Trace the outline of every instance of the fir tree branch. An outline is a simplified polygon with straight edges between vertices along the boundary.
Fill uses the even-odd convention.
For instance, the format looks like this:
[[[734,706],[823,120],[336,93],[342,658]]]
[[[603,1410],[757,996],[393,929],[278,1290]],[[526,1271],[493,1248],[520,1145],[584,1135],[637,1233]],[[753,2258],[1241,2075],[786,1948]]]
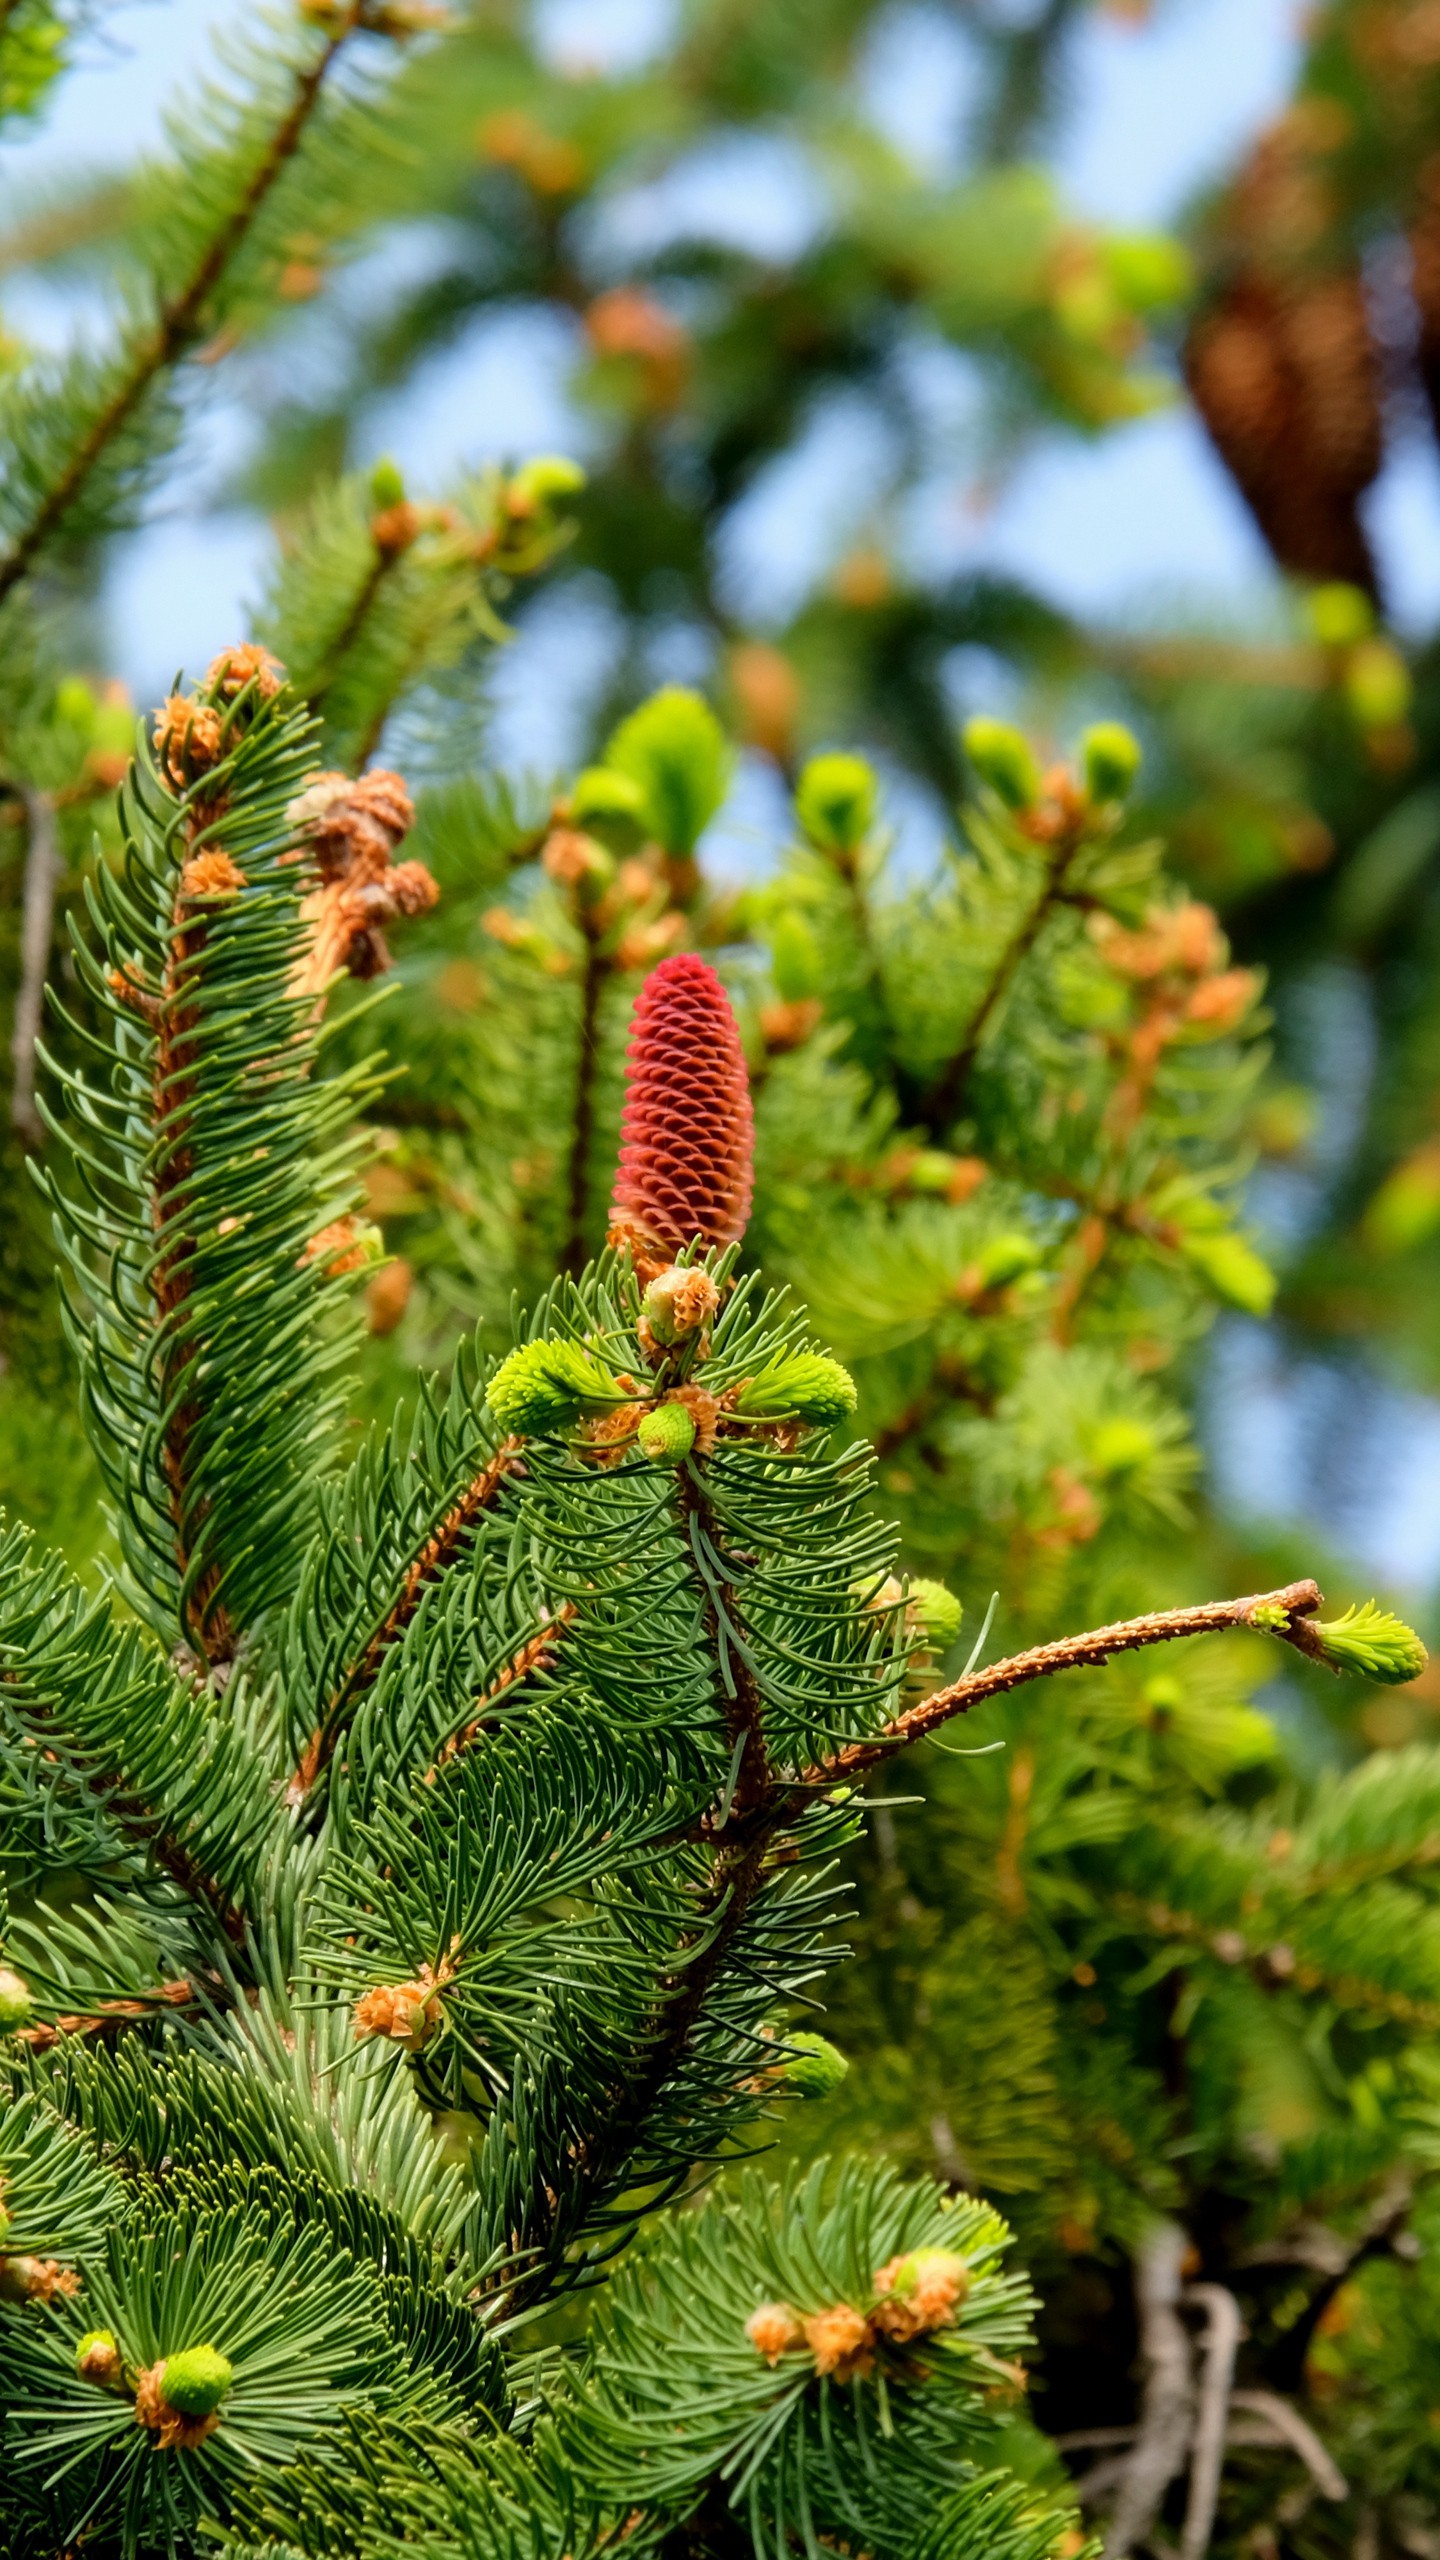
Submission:
[[[806,1788],[854,1778],[986,1699],[1070,1669],[1099,1667],[1116,1654],[1194,1635],[1256,1625],[1256,1611],[1282,1613],[1286,1623],[1265,1628],[1315,1660],[1325,1658],[1303,1621],[1323,1604],[1316,1583],[1306,1580],[1263,1594],[1154,1613],[1035,1647],[957,1680],[909,1707],[879,1734],[847,1744],[833,1758],[807,1773],[802,1783]]]
[[[145,1852],[188,1896],[204,1905],[231,1944],[240,1948],[248,1942],[248,1925],[244,1914],[205,1869],[187,1842],[119,1773],[87,1765],[78,1771],[85,1788],[103,1807],[105,1814],[131,1845]],[[51,1719],[43,1702],[28,1697],[23,1720],[38,1732],[53,1729],[58,1742],[66,1738],[62,1727]],[[0,1685],[20,1690],[25,1685],[17,1672],[0,1669]]]
[[[576,1614],[573,1603],[565,1602],[556,1610],[552,1618],[521,1645],[480,1695],[481,1715],[451,1735],[438,1752],[435,1761],[426,1773],[426,1783],[432,1783],[437,1769],[471,1746],[493,1726],[490,1718],[484,1711],[537,1670],[551,1664],[560,1635]]]
[[[129,424],[154,382],[205,336],[210,299],[230,263],[247,240],[264,205],[300,147],[334,61],[364,22],[363,0],[353,0],[310,64],[297,74],[292,100],[240,195],[179,291],[162,303],[156,324],[139,346],[127,371],[72,449],[59,474],[40,498],[0,561],[0,602],[18,584],[48,540],[61,529],[106,451]]]
[[[1297,2319],[1283,2332],[1267,2361],[1270,2378],[1279,2392],[1296,2391],[1302,2387],[1310,2349],[1326,2311],[1360,2266],[1391,2251],[1410,2219],[1414,2198],[1412,2178],[1403,2170],[1386,2183],[1360,2231],[1347,2249],[1343,2262],[1326,2275]]]
[[[480,1468],[410,1561],[394,1601],[332,1693],[286,1789],[285,1800],[294,1810],[305,1802],[332,1759],[360,1696],[373,1685],[387,1656],[412,1621],[425,1589],[453,1564],[463,1538],[483,1512],[488,1509],[521,1459],[523,1442],[513,1434],[501,1442],[489,1460]]]
[[[12,1038],[13,1069],[11,1115],[13,1124],[27,1142],[38,1145],[45,1132],[35,1104],[35,1064],[53,930],[54,901],[60,863],[54,801],[48,793],[27,788],[22,793],[29,828],[24,878],[21,938],[21,976],[15,1004]]]
[[[1003,952],[973,1014],[965,1038],[923,1100],[919,1117],[938,1144],[944,1142],[955,1120],[987,1030],[1053,910],[1063,900],[1073,866],[1086,840],[1078,817],[1066,823],[1046,850],[1044,875],[1037,895]]]
[[[92,2042],[119,2033],[136,2021],[150,2021],[168,2012],[182,2011],[199,2016],[206,2005],[220,2005],[224,1989],[217,1979],[212,1980],[208,2004],[198,1998],[189,1977],[180,1976],[159,1986],[151,1998],[117,1998],[107,2000],[92,2012],[59,2014],[54,2020],[19,2030],[16,2040],[38,2054],[48,2051],[61,2038],[79,2038]]]
[[[581,992],[574,1107],[567,1179],[567,1233],[559,1267],[578,1279],[589,1258],[586,1234],[590,1160],[594,1136],[598,1017],[603,986],[611,965],[601,946],[598,927],[576,891],[572,898],[572,916],[583,936],[585,953]]]

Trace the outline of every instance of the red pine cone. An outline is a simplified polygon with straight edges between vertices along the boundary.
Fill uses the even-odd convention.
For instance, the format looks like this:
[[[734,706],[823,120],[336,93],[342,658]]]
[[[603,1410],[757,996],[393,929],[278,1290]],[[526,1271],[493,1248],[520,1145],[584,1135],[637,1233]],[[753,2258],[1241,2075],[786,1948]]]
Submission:
[[[710,1247],[737,1241],[744,1232],[752,1200],[753,1118],[745,1063],[730,1003],[715,972],[695,955],[681,954],[664,960],[645,981],[634,1007],[619,1160],[611,1208],[611,1242],[630,1245],[638,1267],[663,1265],[698,1236]]]

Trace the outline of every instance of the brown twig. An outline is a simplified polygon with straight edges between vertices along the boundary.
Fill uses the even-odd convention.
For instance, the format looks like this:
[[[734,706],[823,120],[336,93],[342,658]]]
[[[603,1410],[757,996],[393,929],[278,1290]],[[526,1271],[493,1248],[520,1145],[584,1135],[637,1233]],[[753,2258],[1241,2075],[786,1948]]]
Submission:
[[[1190,2466],[1189,2492],[1180,2548],[1182,2560],[1206,2560],[1218,2503],[1236,2355],[1242,2333],[1241,2313],[1235,2297],[1226,2287],[1211,2282],[1187,2286],[1184,2302],[1204,2308],[1207,2313]]]
[[[45,2052],[63,2037],[97,2038],[117,2032],[133,2022],[147,2020],[166,2010],[188,2009],[200,2010],[202,2006],[188,1977],[180,1977],[161,1985],[147,1997],[108,1999],[91,2012],[61,2014],[52,2021],[42,2022],[17,2031],[15,2040],[36,2052]]]
[[[35,1099],[36,1050],[41,1027],[45,980],[49,969],[55,895],[60,865],[54,802],[48,793],[26,787],[21,793],[27,815],[28,839],[24,878],[20,957],[21,970],[12,1031],[12,1122],[24,1140],[37,1145],[44,1135]]]
[[[1322,2443],[1298,2411],[1276,2393],[1257,2389],[1236,2389],[1231,2396],[1231,2410],[1262,2420],[1271,2430],[1270,2442],[1280,2441],[1301,2459],[1323,2497],[1338,2503],[1349,2495],[1349,2485]],[[1255,2442],[1253,2435],[1240,2440]]]
[[[176,295],[162,304],[156,325],[142,344],[129,371],[81,439],[61,473],[0,562],[0,601],[11,591],[78,500],[105,450],[128,424],[154,380],[205,335],[208,303],[230,260],[250,233],[265,201],[296,152],[333,61],[358,28],[362,13],[357,1],[325,43],[316,60],[298,77],[292,102],[229,217],[209,243],[190,277]]]
[[[1322,1596],[1313,1580],[1304,1580],[1269,1593],[1153,1613],[1029,1649],[940,1688],[901,1713],[881,1733],[854,1741],[808,1773],[801,1783],[808,1788],[853,1779],[988,1698],[1071,1669],[1099,1667],[1116,1654],[1198,1634],[1256,1625],[1257,1611],[1284,1612],[1286,1624],[1265,1629],[1315,1657],[1320,1649],[1304,1628],[1304,1616],[1320,1608]]]
[[[1105,2560],[1123,2560],[1146,2537],[1158,2514],[1167,2489],[1186,2463],[1195,2409],[1190,2343],[1179,2309],[1182,2262],[1188,2246],[1185,2232],[1172,2222],[1155,2226],[1142,2246],[1136,2262],[1135,2288],[1145,2372],[1139,2427],[1119,2484],[1119,2494],[1104,2548]]]

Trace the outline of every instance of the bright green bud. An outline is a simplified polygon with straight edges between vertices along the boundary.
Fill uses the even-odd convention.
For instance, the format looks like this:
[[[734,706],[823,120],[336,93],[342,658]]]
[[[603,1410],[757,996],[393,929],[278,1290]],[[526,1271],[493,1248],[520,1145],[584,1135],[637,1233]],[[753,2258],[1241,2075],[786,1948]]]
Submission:
[[[532,510],[550,508],[567,498],[575,496],[585,487],[587,475],[581,466],[566,456],[542,455],[531,459],[510,476],[508,488],[512,503],[518,498],[522,508]]]
[[[28,2025],[33,2011],[28,1985],[19,1974],[0,1965],[0,2035],[13,2033]]]
[[[575,1421],[583,1408],[599,1408],[625,1401],[625,1393],[580,1345],[563,1340],[531,1342],[509,1353],[489,1383],[488,1398],[493,1413],[505,1431],[533,1432],[557,1429]]]
[[[1440,1149],[1432,1142],[1423,1145],[1390,1172],[1373,1196],[1365,1209],[1362,1225],[1365,1240],[1375,1251],[1388,1255],[1404,1252],[1427,1240],[1440,1224]]]
[[[811,758],[801,773],[795,795],[796,816],[803,830],[813,843],[826,851],[853,852],[861,845],[874,826],[878,810],[879,788],[877,777],[868,763],[853,754],[835,753]]]
[[[1308,599],[1307,614],[1315,638],[1326,648],[1347,648],[1366,637],[1374,628],[1374,614],[1370,600],[1360,588],[1345,582],[1336,581],[1322,584],[1314,589]]]
[[[123,2386],[123,2359],[114,2333],[108,2329],[93,2329],[83,2334],[75,2351],[75,2370],[78,2378],[101,2388],[118,2388]]]
[[[1371,1600],[1357,1607],[1353,1605],[1339,1619],[1327,1622],[1311,1618],[1303,1621],[1308,1634],[1318,1640],[1326,1659],[1338,1669],[1352,1669],[1373,1682],[1389,1685],[1406,1684],[1419,1676],[1428,1658],[1424,1645],[1409,1626]]]
[[[775,1362],[745,1383],[735,1401],[735,1412],[749,1419],[796,1419],[815,1424],[834,1424],[854,1410],[857,1400],[855,1385],[848,1372],[837,1361],[819,1353],[797,1353]]]
[[[55,709],[60,720],[66,724],[88,732],[94,725],[99,707],[97,699],[90,687],[81,677],[68,677],[58,684],[55,697]]]
[[[0,2254],[4,2253],[8,2239],[11,2226],[11,2219],[6,2209],[0,2203]]]
[[[976,1265],[983,1289],[987,1291],[1002,1289],[1026,1273],[1036,1268],[1042,1259],[1040,1249],[1033,1239],[1018,1231],[1005,1231],[989,1239],[979,1252]]]
[[[214,2414],[234,2380],[230,2360],[206,2343],[174,2354],[164,2360],[160,2380],[160,2393],[167,2404],[185,2418],[200,2419]]]
[[[584,769],[576,779],[569,796],[571,823],[599,834],[605,839],[633,845],[644,835],[646,823],[645,795],[638,784],[629,776],[601,765]]]
[[[1156,1444],[1154,1432],[1143,1422],[1124,1416],[1114,1416],[1100,1423],[1090,1437],[1088,1453],[1091,1464],[1099,1476],[1112,1479],[1132,1475],[1155,1458]]]
[[[680,687],[664,688],[622,722],[605,749],[604,763],[639,786],[647,830],[671,855],[688,855],[724,800],[730,782],[731,748],[712,710],[698,694]]]
[[[1130,311],[1141,313],[1179,304],[1188,296],[1193,279],[1193,264],[1181,244],[1162,234],[1117,236],[1101,244],[1101,256],[1112,286]]]
[[[925,1149],[917,1152],[904,1168],[904,1187],[913,1193],[949,1196],[961,1160],[940,1150]]]
[[[1350,656],[1343,675],[1344,694],[1355,717],[1363,728],[1389,728],[1404,720],[1412,704],[1413,684],[1405,659],[1390,641],[1377,636],[1359,644]]]
[[[908,1585],[908,1599],[911,1615],[918,1618],[928,1650],[937,1655],[945,1653],[959,1637],[964,1615],[963,1605],[941,1581],[927,1578],[912,1578]]]
[[[1276,1282],[1266,1263],[1244,1239],[1232,1231],[1202,1228],[1182,1234],[1179,1240],[1182,1253],[1219,1298],[1245,1312],[1262,1317],[1268,1313],[1274,1299]]]
[[[403,504],[406,496],[404,479],[393,458],[386,456],[377,461],[370,474],[369,493],[371,503],[376,511],[383,511]]]
[[[979,714],[967,721],[963,733],[964,749],[978,778],[1011,808],[1018,810],[1032,806],[1040,793],[1041,777],[1038,763],[1027,740],[1015,726]]]
[[[846,2076],[849,2068],[848,2060],[835,2045],[821,2035],[806,2031],[786,2033],[784,2040],[789,2056],[784,2066],[784,2081],[788,2087],[807,2099],[818,2099],[830,2095]]]
[[[637,1431],[638,1446],[645,1457],[658,1463],[677,1464],[687,1457],[694,1445],[696,1434],[695,1420],[682,1403],[668,1402],[646,1412],[640,1420]]]
[[[1087,795],[1094,804],[1125,800],[1133,786],[1142,762],[1142,749],[1130,730],[1118,722],[1104,722],[1087,729],[1081,741],[1082,772]]]
[[[821,993],[823,973],[821,954],[811,925],[794,908],[782,910],[771,925],[769,935],[773,975],[779,996],[786,1002],[802,1002]]]

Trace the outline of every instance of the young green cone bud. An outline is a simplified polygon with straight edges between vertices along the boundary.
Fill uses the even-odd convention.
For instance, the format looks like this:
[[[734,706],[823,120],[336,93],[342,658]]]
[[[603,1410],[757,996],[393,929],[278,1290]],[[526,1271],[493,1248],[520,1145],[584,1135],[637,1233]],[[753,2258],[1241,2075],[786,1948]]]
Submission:
[[[234,2380],[230,2360],[206,2343],[166,2357],[161,2370],[160,2387],[166,2402],[184,2418],[201,2419],[214,2414]]]
[[[664,688],[622,722],[605,748],[604,764],[631,779],[641,792],[647,830],[669,855],[687,857],[723,801],[729,786],[732,758],[729,744],[713,712],[699,695],[680,686]]]
[[[784,2039],[789,2056],[783,2068],[784,2084],[806,2099],[818,2099],[829,2095],[846,2076],[849,2066],[846,2056],[823,2036],[809,2031],[789,2032]]]
[[[797,1353],[776,1362],[744,1384],[735,1400],[735,1411],[748,1419],[795,1419],[817,1425],[837,1423],[855,1409],[857,1398],[853,1380],[839,1362],[819,1353]]]
[[[911,1578],[908,1590],[909,1612],[921,1629],[928,1651],[941,1656],[955,1643],[960,1633],[964,1615],[963,1604],[939,1581],[926,1578]]]
[[[1017,810],[1032,806],[1039,796],[1041,785],[1039,766],[1027,740],[1015,726],[978,715],[967,722],[963,734],[964,749],[976,774],[1007,806]]]
[[[688,1456],[695,1443],[696,1429],[694,1419],[683,1405],[671,1402],[651,1409],[642,1416],[637,1429],[637,1444],[646,1458],[659,1463],[677,1464]]]
[[[858,849],[874,826],[878,807],[879,788],[875,772],[864,760],[854,755],[838,753],[811,758],[800,775],[795,797],[796,817],[813,844],[825,850],[849,853]]]
[[[645,798],[640,786],[628,775],[603,766],[588,767],[577,776],[569,796],[570,823],[599,834],[602,840],[627,846],[638,844],[645,832]]]
[[[88,2330],[81,2338],[75,2352],[75,2369],[78,2378],[100,2388],[113,2389],[123,2386],[123,2360],[118,2343],[112,2331],[105,2329]]]
[[[518,499],[521,511],[532,512],[551,507],[565,499],[577,495],[586,484],[586,473],[580,465],[567,457],[555,455],[542,455],[531,459],[509,477],[508,491],[512,504]]]
[[[1327,1622],[1311,1618],[1304,1622],[1309,1635],[1317,1640],[1324,1659],[1338,1669],[1354,1670],[1373,1682],[1389,1685],[1405,1684],[1417,1678],[1428,1660],[1426,1648],[1408,1625],[1370,1600],[1358,1607],[1352,1605],[1339,1619]]]
[[[0,2035],[13,2033],[27,2025],[31,2019],[32,2007],[28,1985],[19,1974],[8,1968],[0,1965]]]
[[[1014,1281],[1037,1267],[1042,1257],[1039,1248],[1032,1238],[1017,1230],[1003,1232],[991,1237],[981,1249],[977,1259],[977,1269],[983,1290],[987,1292],[1006,1288]]]
[[[8,2239],[11,2224],[10,2217],[4,2206],[0,2203],[0,2254],[4,2253]]]
[[[1102,804],[1124,800],[1133,787],[1141,765],[1143,751],[1132,733],[1119,722],[1104,722],[1087,729],[1081,741],[1082,774],[1087,795],[1093,803]]]
[[[600,1409],[625,1401],[625,1393],[579,1345],[561,1339],[524,1344],[508,1354],[489,1383],[488,1398],[492,1411],[504,1430],[525,1433],[557,1429],[574,1422],[583,1409]]]
[[[395,461],[389,457],[383,457],[373,467],[370,478],[369,489],[371,504],[376,510],[383,511],[397,507],[404,503],[406,493],[403,477]]]
[[[672,1266],[658,1274],[646,1288],[641,1311],[655,1342],[668,1348],[705,1330],[719,1306],[719,1291],[707,1271]]]

